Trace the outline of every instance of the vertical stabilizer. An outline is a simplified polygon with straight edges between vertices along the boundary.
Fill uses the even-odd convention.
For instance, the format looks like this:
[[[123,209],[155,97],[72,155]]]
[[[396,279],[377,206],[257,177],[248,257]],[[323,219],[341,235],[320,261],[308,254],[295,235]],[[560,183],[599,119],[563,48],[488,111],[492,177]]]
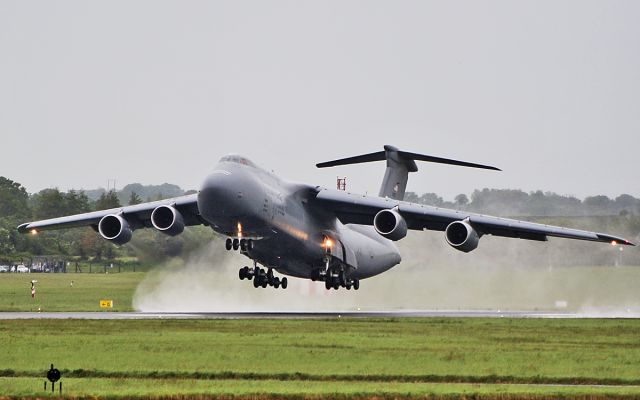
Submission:
[[[397,148],[389,145],[384,145],[384,152],[387,165],[384,177],[380,188],[379,197],[386,197],[398,200],[403,200],[405,193],[408,180],[408,173],[418,171],[417,166],[414,160],[404,158]]]

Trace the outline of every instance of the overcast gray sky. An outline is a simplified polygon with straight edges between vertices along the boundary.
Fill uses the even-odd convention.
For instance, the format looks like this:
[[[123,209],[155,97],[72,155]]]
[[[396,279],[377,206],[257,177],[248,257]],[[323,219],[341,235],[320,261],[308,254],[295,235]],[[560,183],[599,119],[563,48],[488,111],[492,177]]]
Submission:
[[[175,183],[187,189],[197,188],[222,155],[232,152],[244,154],[260,165],[292,180],[334,187],[336,175],[347,175],[350,190],[377,194],[385,163],[317,170],[315,162],[380,150],[384,144],[393,144],[405,150],[496,165],[505,172],[494,172],[420,163],[420,171],[410,177],[408,191],[436,192],[448,198],[483,187],[552,191],[582,197],[595,194],[640,196],[638,149],[640,137],[640,1],[102,1],[1,1],[0,6],[0,174],[24,184],[31,193],[54,185],[64,190],[105,186],[108,179],[116,179],[119,187],[127,183]]]

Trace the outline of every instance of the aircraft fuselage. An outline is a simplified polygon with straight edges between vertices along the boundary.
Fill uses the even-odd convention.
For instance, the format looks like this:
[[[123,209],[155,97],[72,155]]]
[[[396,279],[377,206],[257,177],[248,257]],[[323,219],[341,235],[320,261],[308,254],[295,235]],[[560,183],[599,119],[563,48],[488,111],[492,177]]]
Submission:
[[[308,201],[310,193],[316,189],[312,186],[287,182],[255,165],[245,158],[238,156],[228,156],[223,158],[212,173],[206,178],[198,195],[198,207],[202,216],[216,232],[231,238],[253,238],[253,248],[242,252],[246,256],[267,267],[273,268],[281,273],[302,278],[310,278],[314,270],[324,266],[330,253],[330,264],[340,264],[353,279],[367,278],[381,273],[400,263],[401,259],[399,252],[393,242],[381,236],[370,226],[343,224],[333,215],[325,212]]]

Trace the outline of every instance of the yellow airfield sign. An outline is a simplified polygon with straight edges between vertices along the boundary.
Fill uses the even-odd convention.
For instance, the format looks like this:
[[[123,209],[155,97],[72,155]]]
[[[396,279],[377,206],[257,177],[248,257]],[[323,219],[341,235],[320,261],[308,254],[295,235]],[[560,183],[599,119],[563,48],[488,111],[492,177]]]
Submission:
[[[113,300],[100,300],[100,307],[103,308],[113,308]]]

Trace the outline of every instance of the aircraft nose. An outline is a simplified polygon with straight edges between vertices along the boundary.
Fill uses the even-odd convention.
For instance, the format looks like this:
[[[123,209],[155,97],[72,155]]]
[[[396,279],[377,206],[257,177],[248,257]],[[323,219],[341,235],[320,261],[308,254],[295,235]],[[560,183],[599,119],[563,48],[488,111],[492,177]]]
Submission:
[[[239,219],[247,216],[250,212],[250,206],[247,201],[249,197],[247,191],[251,189],[251,185],[240,174],[232,173],[225,171],[216,171],[206,178],[198,195],[198,206],[202,217],[214,225],[226,229],[233,229]]]

